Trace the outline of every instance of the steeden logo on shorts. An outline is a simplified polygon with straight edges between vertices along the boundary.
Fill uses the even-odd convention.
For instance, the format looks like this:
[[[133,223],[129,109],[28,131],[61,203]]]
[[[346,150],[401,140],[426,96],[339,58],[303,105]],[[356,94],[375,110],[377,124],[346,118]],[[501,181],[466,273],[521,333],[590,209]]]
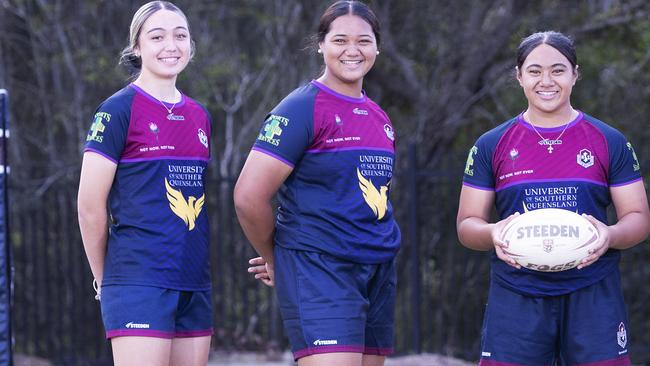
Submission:
[[[130,322],[126,324],[125,327],[129,329],[149,329],[150,327],[150,325],[149,324],[137,323]]]
[[[323,340],[317,339],[319,340],[316,340],[312,343],[316,346],[335,345],[339,344],[338,343],[337,340]]]

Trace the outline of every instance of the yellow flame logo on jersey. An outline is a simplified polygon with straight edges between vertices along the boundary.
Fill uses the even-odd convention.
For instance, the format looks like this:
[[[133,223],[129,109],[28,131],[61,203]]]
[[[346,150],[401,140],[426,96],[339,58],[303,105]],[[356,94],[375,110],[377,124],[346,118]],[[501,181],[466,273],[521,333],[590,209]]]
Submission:
[[[380,186],[379,192],[373,184],[370,179],[365,179],[357,167],[357,173],[359,181],[359,186],[363,194],[365,201],[377,217],[378,220],[382,219],[386,213],[388,201],[387,196],[388,187],[390,184],[390,180],[386,186]]]
[[[195,228],[195,222],[202,209],[205,198],[205,193],[197,200],[194,196],[189,196],[187,202],[185,199],[181,191],[175,189],[170,186],[166,177],[165,180],[165,184],[167,192],[166,195],[169,201],[171,210],[187,224],[189,232]]]

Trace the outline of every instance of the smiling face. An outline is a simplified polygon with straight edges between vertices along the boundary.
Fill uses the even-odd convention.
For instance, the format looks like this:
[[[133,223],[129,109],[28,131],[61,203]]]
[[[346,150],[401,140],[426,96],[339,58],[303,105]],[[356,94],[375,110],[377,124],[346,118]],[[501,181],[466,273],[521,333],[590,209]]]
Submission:
[[[517,71],[517,78],[528,101],[528,110],[532,113],[546,115],[550,114],[561,115],[571,111],[570,98],[573,86],[577,79],[577,72],[566,57],[555,48],[547,44],[540,44],[529,53],[521,67]]]
[[[352,88],[360,92],[364,76],[372,67],[375,61],[377,53],[377,45],[374,33],[370,24],[360,17],[348,14],[339,17],[332,21],[330,28],[323,41],[318,44],[323,56],[326,70],[320,80],[331,88],[344,93]]]
[[[191,54],[191,41],[186,19],[178,12],[162,9],[152,14],[144,23],[139,36],[137,46],[133,49],[142,59],[142,69],[140,77],[158,79],[170,79],[175,80],[178,75],[188,64]]]

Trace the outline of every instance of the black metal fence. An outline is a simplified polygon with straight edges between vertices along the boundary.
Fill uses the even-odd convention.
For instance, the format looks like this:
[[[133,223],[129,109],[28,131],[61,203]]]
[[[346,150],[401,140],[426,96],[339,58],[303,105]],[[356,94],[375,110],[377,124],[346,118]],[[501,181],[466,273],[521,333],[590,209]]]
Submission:
[[[418,170],[416,146],[412,146],[402,159],[408,159],[408,167],[395,177],[391,195],[404,238],[398,261],[398,295],[396,323],[396,349],[398,353],[435,352],[471,360],[478,359],[481,321],[487,293],[489,264],[488,255],[467,250],[458,244],[455,229],[455,218],[465,153],[451,154],[434,169]],[[11,193],[14,207],[11,218],[15,263],[15,298],[13,314],[16,351],[49,359],[58,365],[111,365],[110,350],[102,329],[98,303],[93,298],[92,277],[86,261],[77,225],[76,206],[76,182],[55,183],[37,192],[29,192],[15,181]],[[283,349],[287,346],[272,290],[255,281],[246,272],[248,258],[255,255],[239,229],[232,203],[233,178],[211,179],[208,196],[213,238],[211,255],[215,304],[213,348],[228,350],[256,350]],[[650,247],[641,245],[626,252],[622,263],[624,289],[631,317],[633,360],[637,363],[650,363],[650,283],[649,279]]]

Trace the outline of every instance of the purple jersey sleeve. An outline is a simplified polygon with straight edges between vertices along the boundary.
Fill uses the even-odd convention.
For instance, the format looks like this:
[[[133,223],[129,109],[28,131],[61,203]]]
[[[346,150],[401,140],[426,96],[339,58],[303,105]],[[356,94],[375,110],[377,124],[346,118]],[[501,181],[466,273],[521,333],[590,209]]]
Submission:
[[[619,186],[628,184],[641,179],[640,164],[632,145],[621,132],[607,124],[589,115],[585,115],[585,119],[599,130],[606,139],[609,158],[608,177],[607,177],[609,186]]]

